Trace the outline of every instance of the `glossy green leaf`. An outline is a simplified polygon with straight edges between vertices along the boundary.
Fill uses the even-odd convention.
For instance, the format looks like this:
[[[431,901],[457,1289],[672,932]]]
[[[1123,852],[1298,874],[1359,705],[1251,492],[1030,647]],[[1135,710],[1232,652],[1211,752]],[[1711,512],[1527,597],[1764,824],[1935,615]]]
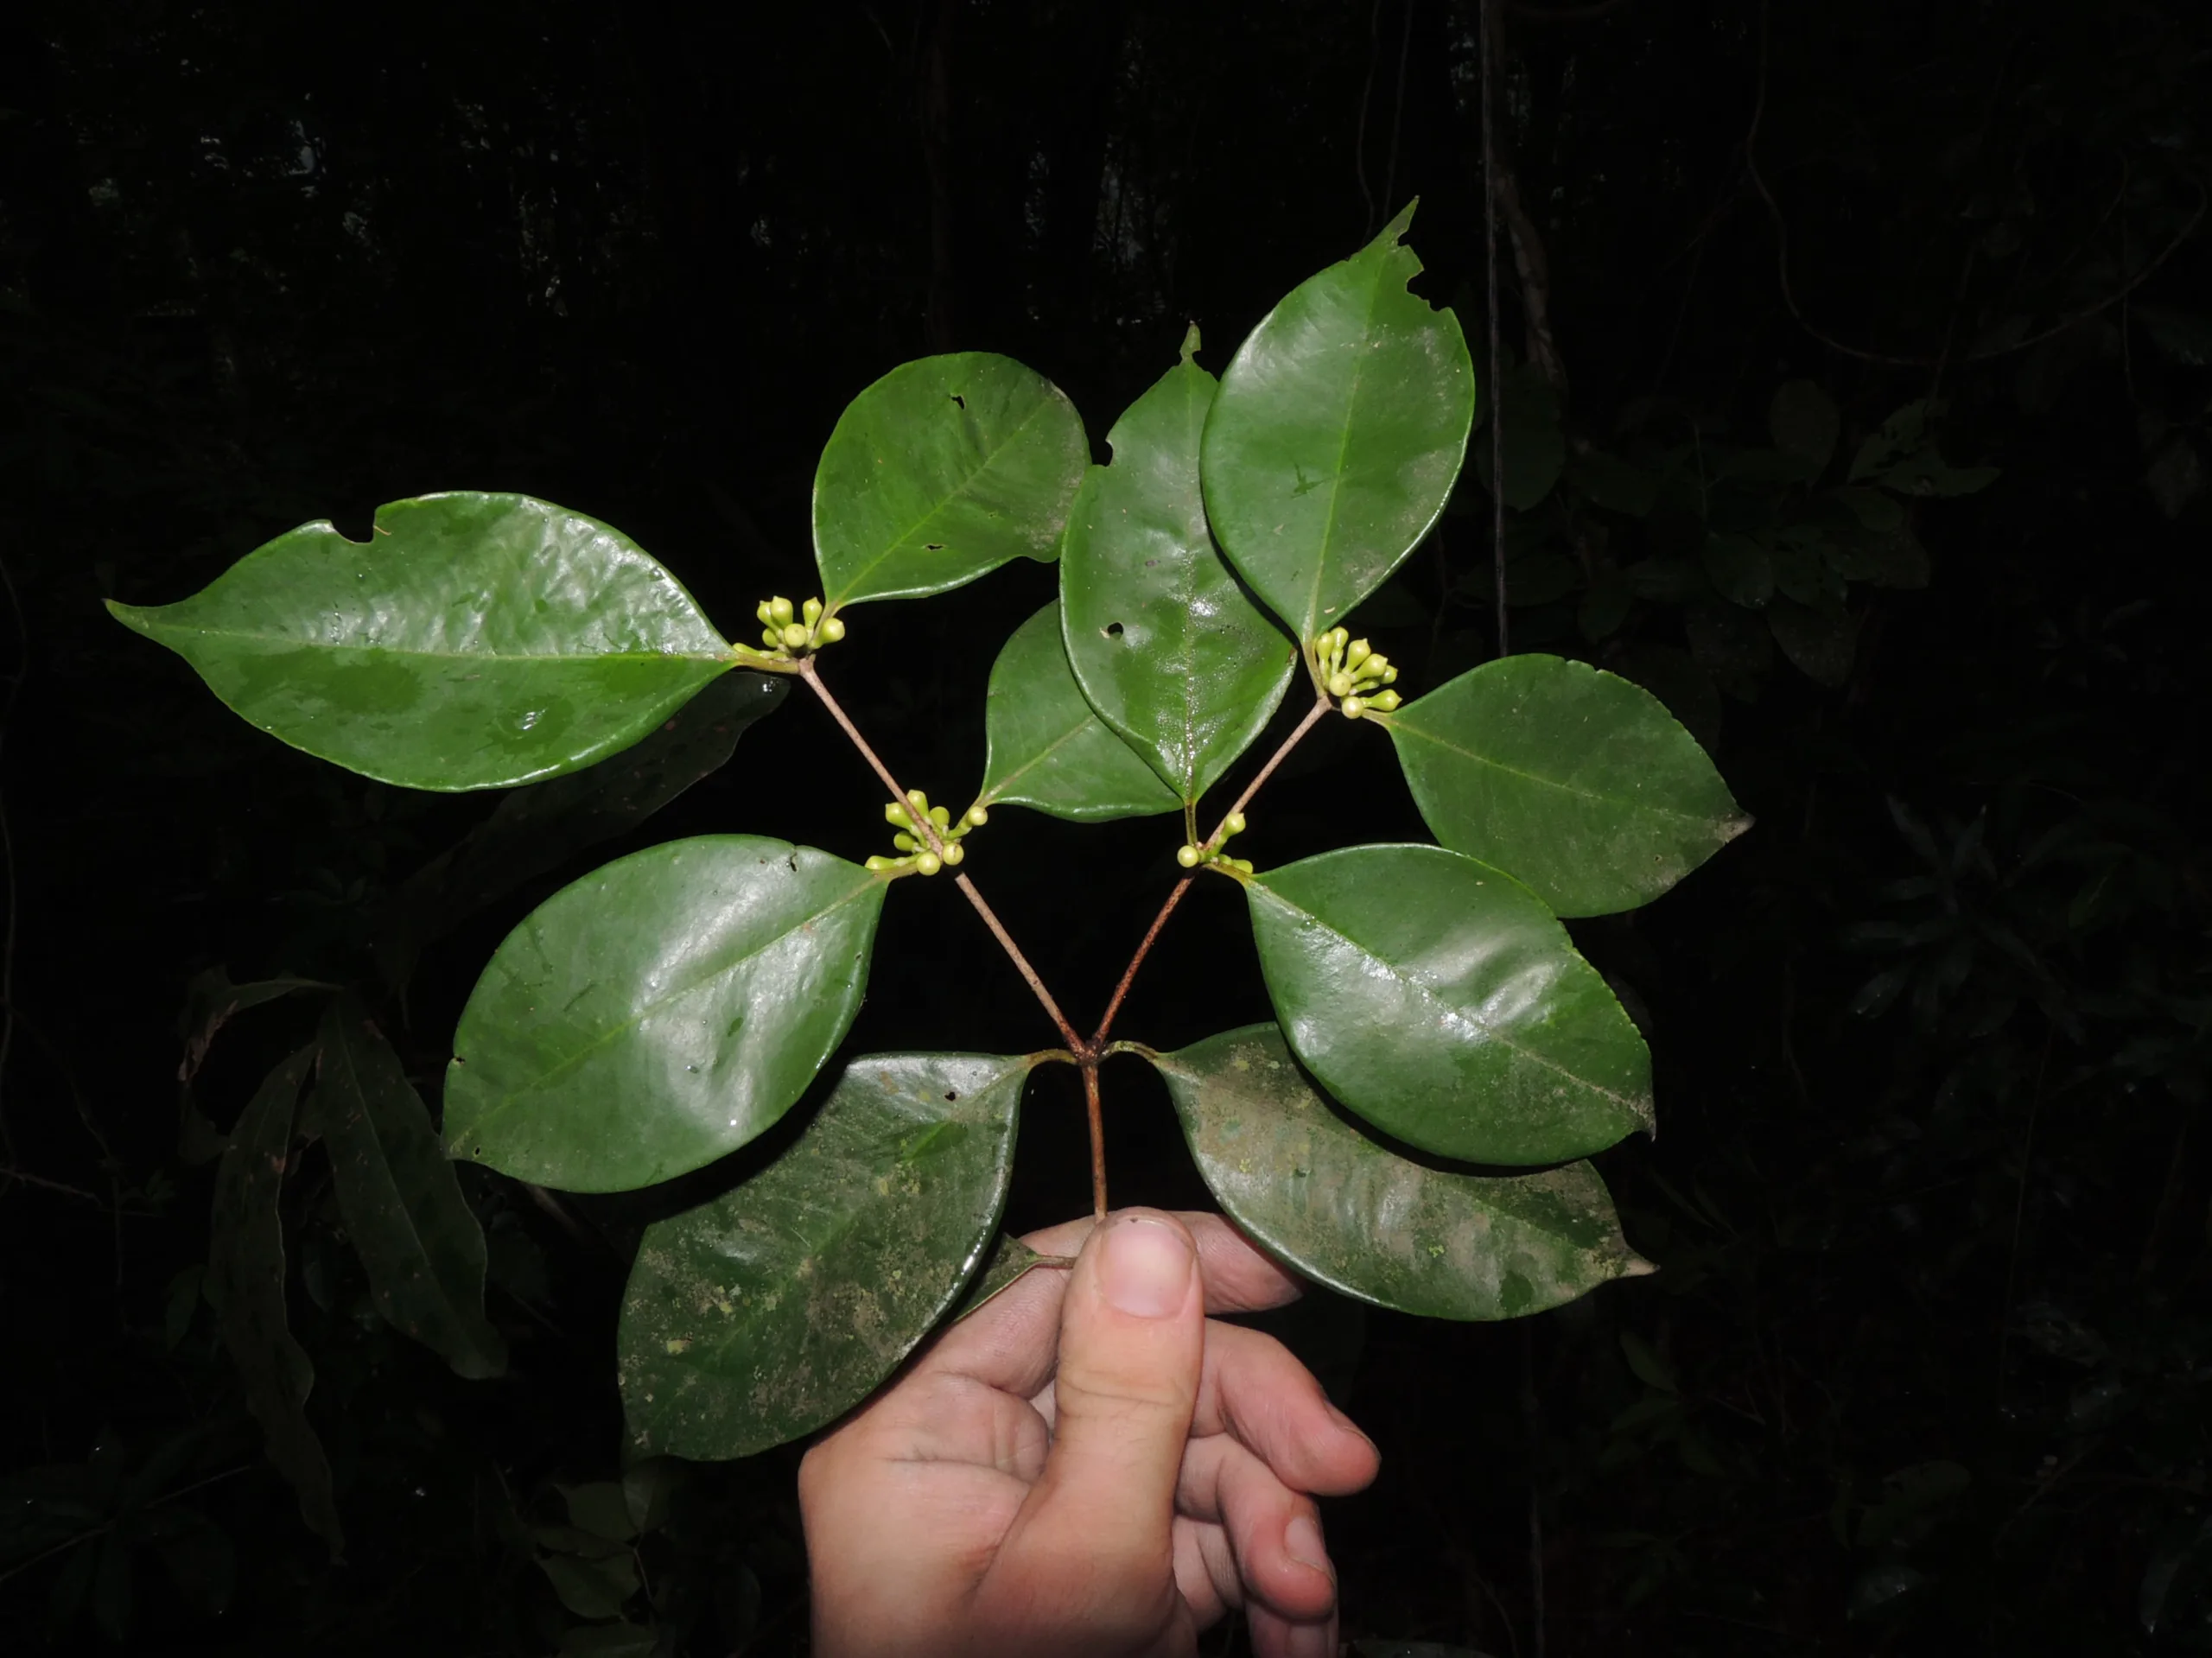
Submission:
[[[345,1547],[328,1462],[303,1408],[315,1379],[308,1356],[288,1331],[284,1237],[277,1201],[288,1165],[298,1095],[317,1055],[312,1045],[292,1055],[268,1075],[242,1113],[217,1169],[205,1293],[217,1312],[223,1340],[242,1378],[247,1407],[261,1427],[269,1459],[295,1488],[304,1522],[339,1556]]]
[[[394,503],[379,509],[370,541],[355,544],[324,520],[302,526],[262,546],[193,598],[155,609],[110,603],[118,619],[183,655],[225,703],[253,725],[304,751],[389,784],[445,791],[511,786],[576,770],[637,741],[730,665],[728,646],[671,574],[620,532],[587,517],[521,495],[453,491]]]
[[[577,1191],[624,1191],[671,1178],[739,1147],[774,1122],[801,1094],[845,1033],[862,997],[885,880],[831,854],[762,837],[724,835],[677,841],[618,860],[555,894],[509,935],[484,971],[461,1019],[445,1091],[445,1130],[451,1156],[476,1158],[518,1178]]]
[[[1200,439],[1217,382],[1193,361],[1198,332],[1192,327],[1180,361],[1129,408],[1109,434],[1113,464],[1091,468],[1076,500],[1062,552],[1062,613],[1067,657],[1087,702],[1185,802],[1195,803],[1259,734],[1280,702],[1295,665],[1295,653],[1277,625],[1250,600],[1210,537],[1199,483]]]
[[[1476,397],[1472,365],[1457,319],[1407,291],[1421,262],[1399,243],[1414,211],[1408,206],[1366,250],[1311,278],[1287,295],[1245,340],[1225,372],[1203,436],[1205,500],[1215,536],[1240,574],[1302,642],[1311,642],[1376,588],[1426,535],[1445,506],[1463,461]]]
[[[1653,1122],[1649,1052],[1604,979],[1575,951],[1560,923],[1528,887],[1473,858],[1429,846],[1382,845],[1348,848],[1244,879],[1256,942],[1271,998],[1293,1048],[1335,1097],[1372,1124],[1421,1149],[1465,1160],[1513,1165],[1560,1162],[1593,1153]]]
[[[791,684],[788,677],[737,670],[709,685],[636,746],[575,773],[512,791],[461,842],[409,878],[392,896],[378,921],[376,950],[385,981],[396,987],[409,979],[421,949],[524,883],[551,871],[588,848],[630,831],[730,760],[740,736],[751,724],[782,705]]]
[[[1300,1273],[1357,1299],[1425,1317],[1492,1320],[1533,1313],[1573,1299],[1607,1280],[1651,1270],[1626,1244],[1602,1180],[1586,1161],[1521,1177],[1482,1177],[1427,1167],[1390,1153],[1339,1117],[1294,1062],[1278,1026],[1264,1023],[1219,1034],[1175,1053],[1149,1056],[1166,1083],[1199,1172],[1227,1215],[1244,1231]]]
[[[484,1313],[486,1252],[484,1232],[461,1195],[456,1174],[397,1054],[371,1022],[366,1009],[349,994],[331,1001],[319,1033],[322,1058],[308,1116],[329,1155],[335,1191],[349,1240],[364,1264],[375,1306],[393,1326],[442,1355],[459,1375],[474,1379],[497,1375],[505,1369],[506,1344]]]
[[[805,1133],[772,1165],[720,1198],[647,1229],[625,1296],[618,1346],[620,1382],[635,1445],[702,1461],[742,1457],[813,1431],[867,1396],[953,1305],[988,1253],[1006,1197],[1020,1095],[1032,1058],[965,1055],[875,1055],[854,1059]]]
[[[1750,825],[1703,749],[1651,694],[1617,676],[1554,657],[1525,654],[1484,664],[1382,718],[1425,821],[1444,846],[1496,866],[1533,889],[1558,915],[1586,916],[1630,909],[1661,895]]]
[[[1090,822],[1174,811],[1182,803],[1149,765],[1098,717],[1074,677],[1063,642],[1058,604],[1043,607],[1014,632],[994,665],[988,684],[986,710],[987,756],[984,778],[977,804],[1024,804],[1063,818]]]
[[[924,358],[896,368],[863,391],[842,415],[822,454],[815,481],[813,521],[816,551],[830,609],[868,600],[920,597],[956,588],[1020,556],[1051,562],[1089,457],[1080,417],[1058,388],[1012,359],[982,352]]]
[[[997,1239],[987,1264],[970,1283],[954,1316],[955,1322],[969,1318],[1035,1268],[1068,1268],[1075,1257],[1048,1255],[1037,1252],[1020,1239],[1002,1233]]]

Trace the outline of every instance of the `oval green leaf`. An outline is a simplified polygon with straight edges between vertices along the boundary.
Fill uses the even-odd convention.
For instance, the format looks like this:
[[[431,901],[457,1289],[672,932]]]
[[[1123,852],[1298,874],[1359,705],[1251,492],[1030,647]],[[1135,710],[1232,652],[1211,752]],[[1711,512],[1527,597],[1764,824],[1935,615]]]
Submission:
[[[874,1055],[854,1059],[807,1131],[772,1166],[717,1200],[647,1228],[625,1296],[618,1343],[620,1382],[635,1446],[705,1461],[743,1457],[813,1431],[865,1398],[956,1303],[989,1253],[1008,1185],[1020,1097],[1033,1058],[961,1055]]]
[[[521,495],[453,491],[385,505],[368,543],[353,543],[326,521],[306,524],[263,545],[194,597],[162,607],[109,604],[118,620],[184,656],[220,700],[251,724],[306,752],[385,783],[444,792],[511,786],[574,771],[636,742],[733,664],[728,646],[671,574],[620,532],[587,517]]]
[[[1484,1177],[1426,1167],[1388,1151],[1343,1121],[1295,1064],[1277,1025],[1262,1024],[1222,1033],[1174,1053],[1149,1056],[1166,1083],[1201,1176],[1231,1220],[1299,1273],[1360,1299],[1424,1317],[1487,1321],[1530,1314],[1571,1301],[1608,1280],[1653,1270],[1627,1246],[1605,1185],[1586,1161],[1524,1176]]]
[[[1560,1162],[1599,1151],[1653,1121],[1648,1049],[1601,976],[1575,951],[1559,922],[1530,890],[1497,869],[1456,853],[1427,846],[1381,845],[1344,848],[1244,880],[1260,956],[1273,1003],[1299,1057],[1340,1102],[1376,1126],[1421,1149],[1456,1159],[1511,1166]]]
[[[1527,654],[1488,662],[1377,721],[1388,729],[1422,817],[1442,844],[1505,871],[1535,892],[1557,915],[1589,916],[1630,909],[1657,898],[1751,825],[1702,747],[1649,691],[1614,675],[1556,657]]]
[[[446,1084],[445,1125],[449,1154],[479,1159],[517,1178],[579,1192],[629,1190],[677,1177],[745,1144],[782,1116],[843,1037],[862,999],[885,880],[830,854],[763,837],[723,835],[677,841],[618,860],[552,896],[509,935],[480,976],[460,1020]]]
[[[1090,456],[1080,418],[1060,390],[1015,360],[992,353],[969,353],[925,358],[896,368],[862,391],[841,416],[819,461],[812,502],[815,548],[830,610],[862,600],[926,596],[957,588],[1021,556],[1050,562]]]
[[[389,1324],[440,1354],[463,1377],[481,1380],[505,1369],[506,1344],[484,1315],[486,1242],[421,1101],[392,1047],[371,1023],[366,1008],[350,993],[333,998],[321,1026],[321,1058],[308,1119],[324,1142],[346,1233],[366,1272],[373,1303]]]
[[[1203,435],[1204,499],[1215,534],[1235,568],[1302,642],[1310,643],[1376,588],[1426,535],[1443,510],[1464,459],[1476,398],[1472,365],[1458,320],[1407,290],[1421,261],[1399,244],[1414,211],[1410,205],[1362,252],[1318,274],[1289,294],[1243,343],[1224,374]]]
[[[1180,361],[1129,408],[1109,434],[1113,464],[1090,469],[1070,518],[1062,560],[1062,608],[1066,653],[1084,696],[1108,725],[1142,756],[1184,802],[1195,804],[1263,729],[1287,688],[1296,656],[1279,628],[1249,598],[1211,540],[1199,483],[1200,439],[1217,383],[1192,359],[1198,343],[1193,326]]]
[[[1014,632],[993,667],[987,694],[985,776],[977,804],[1023,804],[1062,818],[1090,822],[1174,811],[1181,801],[1146,761],[1105,724],[1083,695],[1066,658],[1058,603],[1046,606]]]

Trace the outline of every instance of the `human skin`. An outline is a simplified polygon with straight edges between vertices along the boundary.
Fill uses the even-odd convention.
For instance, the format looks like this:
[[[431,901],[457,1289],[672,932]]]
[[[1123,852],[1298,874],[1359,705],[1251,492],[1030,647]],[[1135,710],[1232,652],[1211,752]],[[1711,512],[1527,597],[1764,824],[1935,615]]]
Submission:
[[[1376,1473],[1376,1451],[1293,1356],[1268,1336],[1205,1316],[1277,1306],[1296,1297],[1298,1285],[1216,1216],[1133,1209],[1032,1234],[1025,1242],[1046,1255],[1077,1255],[1071,1269],[1035,1269],[918,1355],[898,1382],[815,1445],[802,1464],[799,1489],[812,1576],[815,1652],[840,1658],[1187,1658],[1200,1629],[1241,1604],[1258,1658],[1322,1658],[1337,1651],[1336,1586],[1313,1498],[1362,1490]]]

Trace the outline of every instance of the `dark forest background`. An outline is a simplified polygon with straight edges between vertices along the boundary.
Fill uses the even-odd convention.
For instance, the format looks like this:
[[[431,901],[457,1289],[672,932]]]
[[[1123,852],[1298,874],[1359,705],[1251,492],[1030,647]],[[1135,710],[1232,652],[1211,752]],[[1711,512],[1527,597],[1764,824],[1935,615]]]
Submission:
[[[1070,391],[1095,441],[1198,321],[1214,369],[1276,297],[1421,197],[1410,240],[1479,345],[1484,301],[1479,35],[1473,0],[881,0],[773,6],[492,0],[339,7],[110,0],[29,7],[0,26],[1,844],[9,905],[0,959],[0,1627],[10,1647],[256,1654],[798,1653],[807,1639],[790,1451],[687,1475],[636,1550],[646,1587],[596,1634],[555,1580],[563,1487],[618,1471],[613,1314],[648,1198],[541,1204],[495,1177],[475,1183],[511,1372],[466,1383],[376,1318],[311,1159],[285,1198],[294,1308],[351,1545],[335,1566],[269,1465],[201,1295],[213,1145],[315,1010],[287,1000],[240,1016],[180,1088],[188,982],[292,973],[358,985],[428,1088],[477,968],[531,903],[613,852],[704,829],[751,829],[860,856],[882,848],[875,788],[810,706],[782,708],[669,810],[464,918],[402,977],[377,948],[408,880],[489,809],[369,785],[252,732],[99,602],[176,600],[278,531],[442,487],[522,490],[620,524],[739,633],[760,595],[814,592],[806,518],[814,458],[845,401],[899,361],[950,347],[1011,353]],[[1433,1325],[1317,1296],[1280,1324],[1382,1445],[1381,1483],[1328,1510],[1349,1637],[1438,1642],[1505,1655],[2212,1651],[2212,1136],[2202,1121],[2212,979],[2206,766],[2212,375],[2212,18],[2200,0],[1497,0],[1507,431],[1544,486],[1508,531],[1513,645],[1586,657],[1650,684],[1707,743],[1758,827],[1649,911],[1575,929],[1651,1029],[1663,1132],[1604,1158],[1631,1242],[1663,1269],[1525,1326]],[[830,671],[901,774],[950,801],[981,773],[982,683],[1000,639],[1054,590],[1051,569],[1025,564],[934,604],[861,609]],[[1172,871],[1157,824],[1090,831],[1008,810],[979,844],[976,873],[1074,1010],[1097,1007]],[[852,1048],[1030,1049],[1048,1032],[951,893],[900,890]],[[1418,690],[1495,650],[1488,498],[1471,466],[1460,500],[1363,619]],[[1262,804],[1249,856],[1421,832],[1383,743],[1334,721]],[[1264,1013],[1240,905],[1208,883],[1178,918],[1121,1027],[1163,1048]],[[1158,1084],[1138,1067],[1107,1074],[1117,1200],[1203,1204]],[[1078,1101],[1047,1071],[1027,1108],[1012,1223],[1063,1219],[1088,1202]],[[1815,382],[1842,411],[1838,457],[1816,490],[1772,462],[1770,409],[1788,382]],[[1833,492],[1889,422],[1892,506]]]

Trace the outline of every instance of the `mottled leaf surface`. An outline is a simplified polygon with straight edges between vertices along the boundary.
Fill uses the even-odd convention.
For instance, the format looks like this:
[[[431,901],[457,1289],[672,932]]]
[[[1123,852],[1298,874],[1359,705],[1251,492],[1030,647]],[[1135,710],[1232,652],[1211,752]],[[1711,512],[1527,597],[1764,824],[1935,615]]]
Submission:
[[[1250,586],[1303,642],[1311,642],[1376,588],[1427,533],[1446,505],[1463,461],[1476,399],[1472,364],[1456,316],[1412,295],[1406,286],[1421,264],[1400,241],[1411,219],[1409,206],[1365,250],[1299,285],[1249,335],[1225,371],[1203,435],[1205,499],[1215,537]]]
[[[624,1191],[674,1178],[741,1146],[782,1116],[842,1039],[862,998],[885,881],[832,854],[763,837],[729,835],[680,840],[618,860],[557,893],[512,931],[485,969],[461,1019],[445,1092],[445,1128],[450,1154],[478,1159],[515,1178],[577,1191]]]
[[[1295,653],[1279,627],[1249,596],[1211,541],[1199,485],[1200,439],[1217,381],[1191,359],[1198,342],[1193,327],[1182,359],[1130,407],[1109,434],[1113,463],[1090,468],[1071,511],[1062,556],[1062,612],[1067,655],[1085,699],[1185,802],[1195,803],[1259,734],[1281,700],[1295,665]]]
[[[983,352],[925,358],[897,367],[862,391],[842,414],[822,454],[814,486],[813,523],[817,556],[830,608],[870,600],[927,596],[963,585],[1019,556],[1051,562],[1089,458],[1080,417],[1058,388],[1012,359]]]
[[[510,792],[463,840],[415,873],[396,892],[379,920],[376,952],[387,983],[401,984],[410,975],[418,951],[497,899],[594,845],[630,831],[731,759],[739,738],[750,725],[780,706],[790,690],[789,677],[738,670],[711,683],[636,746],[577,772]]]
[[[970,1055],[877,1055],[854,1059],[808,1130],[773,1164],[721,1198],[647,1229],[625,1297],[619,1339],[619,1377],[633,1440],[639,1448],[707,1461],[746,1456],[814,1430],[865,1398],[953,1305],[988,1253],[1006,1196],[1020,1093],[1032,1058]]]
[[[512,786],[576,770],[638,740],[730,665],[729,647],[669,572],[618,530],[577,513],[520,495],[454,491],[385,505],[367,543],[353,543],[326,521],[302,525],[255,550],[195,596],[160,608],[109,604],[118,620],[183,655],[222,701],[251,724],[310,753],[386,783],[440,791]]]
[[[315,1380],[308,1357],[288,1330],[284,1242],[278,1200],[286,1169],[299,1093],[316,1056],[312,1045],[289,1057],[268,1075],[242,1113],[217,1168],[205,1293],[218,1315],[223,1341],[240,1374],[249,1409],[263,1430],[267,1455],[296,1492],[303,1520],[338,1557],[345,1547],[328,1463],[303,1407]]]
[[[1102,721],[1084,696],[1071,671],[1064,645],[1058,603],[1046,606],[1014,632],[993,667],[987,696],[985,776],[977,804],[1023,804],[1063,818],[1090,822],[1174,811],[1181,802],[1146,761]]]
[[[1661,895],[1750,825],[1703,748],[1649,691],[1612,674],[1552,656],[1522,655],[1485,663],[1388,715],[1382,715],[1423,818],[1443,845],[1503,869],[1535,891],[1557,914],[1584,917],[1632,908]]]
[[[1530,890],[1490,866],[1437,847],[1380,845],[1328,853],[1244,880],[1264,975],[1284,1030],[1299,1057],[1338,1101],[1382,1129],[1423,1150],[1465,1160],[1516,1165],[1558,1162],[1592,1153],[1653,1122],[1649,1052],[1602,977],[1574,950],[1560,924]]]
[[[1603,1181],[1586,1161],[1519,1177],[1485,1177],[1429,1168],[1389,1152],[1337,1115],[1294,1061],[1278,1026],[1265,1023],[1220,1034],[1174,1053],[1152,1056],[1168,1088],[1201,1176],[1230,1218],[1268,1249],[1303,1274],[1361,1299],[1425,1317],[1492,1320],[1536,1312],[1572,1300],[1611,1279],[1650,1270],[1627,1246]]]
[[[366,1272],[374,1304],[391,1324],[444,1356],[458,1375],[474,1379],[499,1375],[505,1368],[506,1344],[484,1315],[486,1244],[419,1096],[407,1080],[401,1061],[350,993],[333,999],[321,1026],[321,1062],[308,1115],[325,1144],[346,1233]]]

